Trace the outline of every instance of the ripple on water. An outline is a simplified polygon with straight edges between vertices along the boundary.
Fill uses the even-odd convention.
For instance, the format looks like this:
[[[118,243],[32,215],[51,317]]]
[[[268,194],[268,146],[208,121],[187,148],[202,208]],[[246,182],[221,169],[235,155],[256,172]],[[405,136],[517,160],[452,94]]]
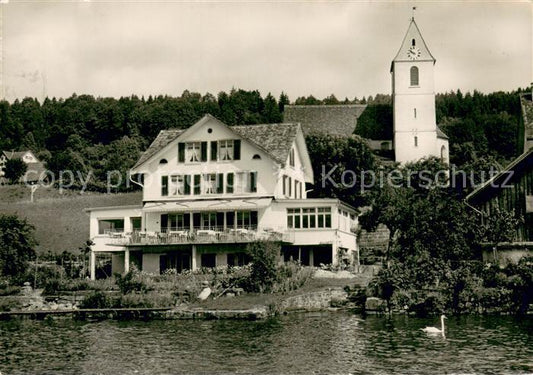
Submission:
[[[435,325],[435,319],[419,319],[401,316],[389,318],[379,317],[362,317],[343,313],[315,313],[311,314],[296,314],[258,322],[228,321],[177,321],[125,322],[107,321],[87,323],[62,320],[47,322],[29,320],[0,322],[0,338],[2,353],[0,357],[0,371],[5,374],[49,373],[66,374],[122,374],[211,373],[215,372],[238,373],[384,373],[517,373],[532,372],[532,316],[519,320],[509,317],[465,317],[448,319],[447,338],[426,335],[419,329],[428,325]]]

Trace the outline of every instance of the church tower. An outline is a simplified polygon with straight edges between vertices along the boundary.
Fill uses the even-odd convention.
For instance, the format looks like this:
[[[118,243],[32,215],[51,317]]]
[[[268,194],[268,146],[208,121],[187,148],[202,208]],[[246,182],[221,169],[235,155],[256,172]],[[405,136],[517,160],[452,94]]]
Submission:
[[[404,163],[418,160],[428,156],[436,156],[447,162],[449,161],[448,138],[436,125],[434,78],[434,66],[436,61],[430,52],[417,26],[413,16],[399,51],[391,64],[392,86],[395,161]]]

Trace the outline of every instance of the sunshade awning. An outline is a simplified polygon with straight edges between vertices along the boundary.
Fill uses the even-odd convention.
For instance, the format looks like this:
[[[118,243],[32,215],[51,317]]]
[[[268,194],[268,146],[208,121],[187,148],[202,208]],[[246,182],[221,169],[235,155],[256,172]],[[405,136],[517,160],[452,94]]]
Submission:
[[[161,202],[147,203],[142,210],[144,212],[180,212],[203,211],[218,211],[241,210],[251,210],[266,207],[270,205],[272,198],[252,198],[248,199],[218,200],[177,201],[171,202]]]

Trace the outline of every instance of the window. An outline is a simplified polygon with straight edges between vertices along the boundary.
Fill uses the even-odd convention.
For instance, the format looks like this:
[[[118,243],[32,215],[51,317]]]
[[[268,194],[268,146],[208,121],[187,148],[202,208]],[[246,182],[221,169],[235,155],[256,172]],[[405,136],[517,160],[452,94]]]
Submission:
[[[315,216],[316,209],[314,208],[302,208],[302,228],[315,228],[316,226],[316,214]]]
[[[331,208],[329,207],[320,207],[318,208],[317,209],[317,227],[320,228],[331,228]]]
[[[188,213],[180,213],[178,214],[169,214],[168,216],[167,223],[167,227],[169,231],[182,230],[189,229],[190,225],[190,214]]]
[[[252,159],[257,160],[261,160],[261,156],[258,154],[254,154],[252,158]]]
[[[417,147],[418,145],[418,137],[416,136],[414,136],[414,146]]]
[[[177,195],[184,195],[185,193],[185,176],[181,175],[172,175],[174,176],[170,176],[170,184],[169,188],[170,192],[170,195],[176,196]]]
[[[252,230],[257,228],[258,218],[258,212],[256,211],[237,211],[236,214],[236,228],[252,229]]]
[[[290,176],[288,179],[288,196],[291,197],[292,195],[292,179]]]
[[[228,266],[243,266],[249,263],[250,261],[250,257],[248,254],[240,252],[241,253],[231,253],[227,254],[227,262]]]
[[[202,254],[201,257],[201,267],[207,267],[211,268],[216,267],[216,254],[214,253],[210,253],[208,254]]]
[[[413,86],[418,86],[419,84],[419,72],[418,67],[414,66],[413,65],[410,69],[410,85]]]
[[[204,186],[203,193],[206,194],[216,194],[217,192],[217,175],[213,173],[211,174],[204,174],[203,177]]]
[[[201,160],[201,143],[199,142],[191,142],[186,144],[186,151],[185,160],[188,162],[200,162]]]
[[[287,211],[287,227],[296,229],[300,228],[301,221],[300,212],[300,208],[288,208]]]
[[[294,148],[291,148],[289,155],[289,162],[290,166],[295,166],[295,153]]]
[[[168,176],[161,176],[161,195],[164,196],[168,196]]]
[[[246,176],[244,172],[238,172],[236,173],[235,174],[235,180],[234,189],[233,189],[235,193],[241,193],[245,191],[245,176]]]
[[[140,231],[142,226],[142,218],[140,217],[131,217],[130,220],[130,224],[133,232],[134,231]]]
[[[218,146],[219,160],[225,161],[228,160],[233,160],[234,156],[234,141],[232,140],[223,140],[218,142]]]
[[[217,229],[217,213],[215,212],[202,212],[201,215],[201,224],[202,229],[218,230]],[[222,226],[223,226],[223,222],[218,224]]]
[[[98,222],[99,234],[105,234],[117,232],[124,232],[124,219],[107,219],[103,220],[99,220]]]
[[[416,46],[416,42],[415,39],[412,39],[411,43],[413,47]]]
[[[168,163],[167,159],[164,159],[164,158],[160,160],[159,163],[160,164],[167,164]]]
[[[256,192],[257,190],[258,173],[255,171],[251,171],[249,172],[236,172],[235,174],[231,174],[234,181],[232,192],[236,193],[241,193]],[[228,189],[230,184],[229,179],[229,173],[228,176]]]
[[[417,116],[417,110],[418,109],[414,108],[414,117],[416,120]]]

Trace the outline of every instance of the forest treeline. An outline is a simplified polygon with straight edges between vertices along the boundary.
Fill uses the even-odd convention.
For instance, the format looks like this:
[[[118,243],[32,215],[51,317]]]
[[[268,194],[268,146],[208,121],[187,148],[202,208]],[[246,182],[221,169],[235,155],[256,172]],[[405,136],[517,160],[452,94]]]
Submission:
[[[216,96],[185,91],[179,96],[102,98],[89,95],[73,95],[67,99],[46,98],[41,104],[37,99],[27,98],[10,103],[5,101],[0,102],[0,150],[17,150],[32,149],[51,171],[72,170],[87,174],[92,171],[94,180],[90,188],[99,189],[103,187],[109,170],[127,171],[161,130],[171,128],[188,128],[208,112],[228,125],[267,123],[278,123],[283,121],[284,106],[290,103],[289,97],[283,92],[277,99],[270,93],[263,97],[258,90],[232,89],[229,93],[221,92]],[[490,94],[483,94],[476,91],[464,94],[459,91],[436,95],[437,121],[450,139],[451,162],[460,166],[479,161],[486,162],[488,158],[504,163],[518,154],[520,150],[520,107],[519,94],[524,91],[519,89],[512,92],[498,92]],[[374,97],[340,101],[333,94],[321,100],[310,96],[297,98],[292,104],[301,105],[368,104],[367,108],[359,120],[357,133],[364,137],[377,139],[392,138],[392,111],[390,95],[379,94]]]

